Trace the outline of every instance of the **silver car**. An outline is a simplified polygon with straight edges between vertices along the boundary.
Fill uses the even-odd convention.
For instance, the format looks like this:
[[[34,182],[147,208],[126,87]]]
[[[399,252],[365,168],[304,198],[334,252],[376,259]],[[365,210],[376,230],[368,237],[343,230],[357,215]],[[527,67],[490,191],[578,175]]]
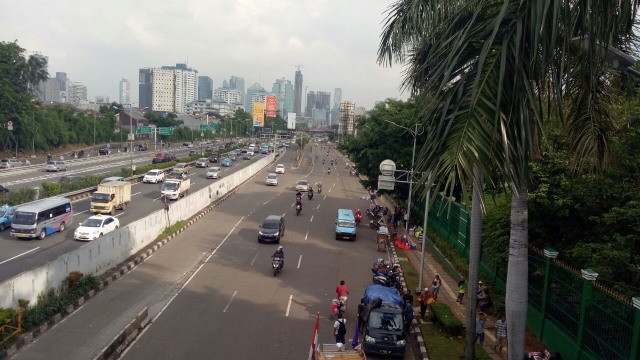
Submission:
[[[23,162],[17,159],[4,159],[0,161],[0,168],[2,168],[6,169],[18,166],[20,166],[24,165]]]
[[[209,179],[218,179],[220,176],[220,168],[218,167],[211,167],[207,172],[206,174],[206,178]]]
[[[57,171],[55,172],[64,171],[68,170],[66,164],[62,161],[47,161],[45,165],[44,170],[48,172],[51,171]]]
[[[209,162],[208,158],[200,158],[195,161],[195,167],[198,168],[205,168],[208,166],[208,162]]]

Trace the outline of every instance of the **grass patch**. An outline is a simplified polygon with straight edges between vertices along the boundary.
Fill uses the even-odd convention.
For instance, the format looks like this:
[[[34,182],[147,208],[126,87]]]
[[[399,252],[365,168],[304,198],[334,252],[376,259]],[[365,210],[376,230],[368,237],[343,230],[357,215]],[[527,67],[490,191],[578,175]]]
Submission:
[[[187,221],[181,220],[166,228],[156,239],[156,240],[160,240],[174,233],[181,228],[186,225]]]

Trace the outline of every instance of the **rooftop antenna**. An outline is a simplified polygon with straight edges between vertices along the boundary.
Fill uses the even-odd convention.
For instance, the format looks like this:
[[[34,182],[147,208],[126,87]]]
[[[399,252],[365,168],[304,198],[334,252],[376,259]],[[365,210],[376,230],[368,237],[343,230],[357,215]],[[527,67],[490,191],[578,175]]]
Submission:
[[[295,66],[297,69],[297,71],[300,71],[300,68],[303,67],[303,64],[299,64],[297,65],[292,65]]]

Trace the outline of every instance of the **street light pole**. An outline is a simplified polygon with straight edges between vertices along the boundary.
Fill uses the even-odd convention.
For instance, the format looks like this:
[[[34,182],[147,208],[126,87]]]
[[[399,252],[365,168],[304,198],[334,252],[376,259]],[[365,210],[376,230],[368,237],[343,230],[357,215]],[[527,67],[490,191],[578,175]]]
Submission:
[[[130,149],[129,147],[130,155],[130,164],[131,174],[133,177],[133,140],[135,137],[135,135],[133,127],[132,106],[132,104],[129,104],[130,112],[129,111],[130,121],[130,133],[129,137],[130,141]]]
[[[417,136],[423,134],[424,128],[421,129],[420,133],[418,133],[418,126],[423,126],[417,122],[415,125],[415,130],[412,130],[406,127],[402,126],[390,121],[384,119],[382,120],[393,125],[404,129],[410,132],[414,138],[413,148],[412,155],[411,168],[409,182],[409,191],[407,211],[407,221],[405,225],[405,230],[409,231],[408,230],[410,220],[411,210],[412,188],[415,156]]]
[[[93,126],[93,144],[95,148],[96,142],[96,115],[94,112],[93,116],[94,117]]]

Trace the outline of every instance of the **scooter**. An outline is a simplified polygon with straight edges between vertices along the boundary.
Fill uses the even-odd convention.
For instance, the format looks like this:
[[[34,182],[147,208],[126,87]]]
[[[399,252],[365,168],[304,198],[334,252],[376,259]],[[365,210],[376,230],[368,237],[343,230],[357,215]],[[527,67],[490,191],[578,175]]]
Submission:
[[[274,257],[272,262],[273,276],[275,277],[282,269],[282,259],[278,257]]]
[[[317,193],[318,192],[319,195],[322,191],[322,187],[320,184],[318,187]]]
[[[307,194],[308,200],[312,200],[313,196],[313,192],[307,192]]]
[[[300,203],[297,203],[296,206],[296,214],[297,216],[300,215],[301,210],[302,206]]]
[[[348,297],[346,296],[342,296],[338,299],[333,299],[332,302],[332,311],[337,315],[338,313],[343,314],[346,312],[346,306]]]

